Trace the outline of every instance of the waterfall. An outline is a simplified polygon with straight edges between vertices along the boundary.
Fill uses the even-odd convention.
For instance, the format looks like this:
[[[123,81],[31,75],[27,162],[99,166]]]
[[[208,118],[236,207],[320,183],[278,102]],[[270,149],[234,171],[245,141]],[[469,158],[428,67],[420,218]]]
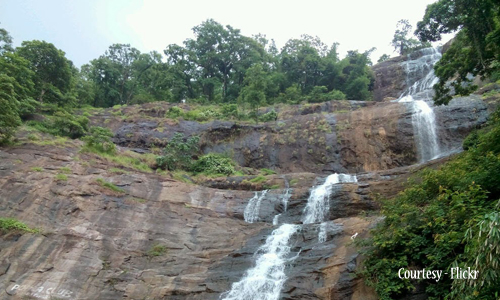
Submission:
[[[326,241],[327,237],[327,222],[322,222],[320,225],[319,229],[318,238],[318,242],[322,243]]]
[[[243,279],[233,284],[231,290],[221,295],[221,300],[278,300],[283,285],[286,279],[285,270],[285,264],[295,257],[290,257],[290,248],[288,244],[292,235],[299,230],[300,225],[284,224],[274,230],[266,240],[265,244],[258,249],[255,255],[257,256],[255,267],[247,271]]]
[[[260,205],[262,200],[265,196],[267,194],[268,190],[263,190],[260,195],[256,191],[254,197],[249,200],[249,202],[245,208],[244,213],[244,220],[249,223],[252,223],[258,220],[260,208]]]
[[[355,175],[339,174],[336,173],[328,176],[323,184],[319,186],[314,187],[310,194],[307,204],[304,211],[303,223],[308,224],[320,222],[324,221],[326,215],[330,209],[329,204],[329,198],[332,191],[333,185],[340,183],[344,183],[357,182],[357,179]]]
[[[439,50],[435,48],[425,48],[416,53],[421,56],[415,59],[410,59],[403,63],[406,71],[408,89],[402,93],[398,100],[400,102],[406,103],[412,111],[412,123],[420,162],[424,162],[439,157],[441,152],[439,145],[436,127],[435,115],[433,110],[426,101],[432,100],[433,90],[433,86],[438,82],[438,78],[434,74],[433,66],[441,58],[441,54]]]
[[[292,236],[301,229],[301,225],[289,224],[283,224],[273,231],[267,238],[265,244],[258,249],[254,255],[256,258],[255,266],[247,271],[241,280],[232,284],[231,289],[220,296],[220,300],[278,300],[283,286],[286,279],[285,269],[286,263],[294,259],[298,255],[292,256],[289,242]],[[320,222],[319,242],[326,242],[327,234],[327,230],[336,227],[329,223],[323,221],[329,209],[329,199],[333,185],[340,183],[357,182],[356,175],[338,174],[333,174],[328,176],[323,184],[313,188],[309,197],[304,213],[304,224]],[[249,200],[244,212],[245,221],[251,223],[258,220],[260,204],[267,192],[267,190],[260,193],[256,192],[253,198]],[[281,198],[285,212],[291,195],[289,187],[287,183],[285,190]],[[280,214],[273,217],[273,225],[277,225]]]

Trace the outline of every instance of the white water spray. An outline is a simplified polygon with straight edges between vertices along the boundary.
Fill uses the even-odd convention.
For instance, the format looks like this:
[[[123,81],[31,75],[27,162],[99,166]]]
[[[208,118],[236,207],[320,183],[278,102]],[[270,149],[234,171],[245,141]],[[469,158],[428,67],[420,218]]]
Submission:
[[[320,222],[323,222],[330,208],[329,205],[329,198],[332,191],[333,185],[340,183],[353,183],[358,181],[355,175],[339,174],[336,173],[328,176],[323,184],[319,186],[314,187],[308,199],[308,201],[304,211],[303,223],[308,224]]]
[[[284,224],[274,230],[266,240],[266,242],[255,254],[257,258],[255,267],[247,271],[244,277],[239,282],[233,283],[231,290],[221,295],[221,300],[278,300],[283,285],[286,279],[285,270],[285,264],[296,257],[290,257],[290,250],[289,241],[292,235],[300,229],[300,225]]]
[[[256,191],[254,197],[249,200],[249,202],[245,208],[244,213],[244,220],[249,223],[252,223],[258,220],[259,216],[260,207],[262,199],[264,198],[268,191],[269,190],[263,190],[260,195]]]
[[[426,101],[432,100],[432,87],[438,82],[438,78],[434,74],[433,66],[441,57],[440,51],[434,48],[421,49],[421,56],[417,59],[408,61],[404,63],[407,75],[407,84],[411,86],[402,94],[398,100],[400,102],[408,103],[413,112],[412,117],[412,122],[420,162],[424,162],[439,157],[441,152],[439,145],[436,127],[435,115],[433,110]]]

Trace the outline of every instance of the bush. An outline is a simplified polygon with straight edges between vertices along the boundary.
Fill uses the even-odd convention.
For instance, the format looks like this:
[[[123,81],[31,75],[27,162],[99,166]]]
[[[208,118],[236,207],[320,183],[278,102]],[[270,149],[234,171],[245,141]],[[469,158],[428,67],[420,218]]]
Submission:
[[[113,133],[109,129],[101,127],[95,126],[97,127],[91,127],[89,135],[88,135],[81,139],[85,141],[85,146],[87,149],[102,153],[114,154],[116,152],[116,148],[115,144],[111,141],[111,137],[113,137]]]
[[[31,127],[35,128],[40,131],[54,135],[60,136],[64,136],[72,138],[72,139],[79,138],[85,135],[88,130],[89,119],[84,116],[75,116],[71,114],[64,110],[57,110],[53,116],[48,116],[42,121],[28,121],[26,124]],[[44,109],[48,109],[52,110],[51,106],[44,106]]]
[[[183,134],[177,132],[172,139],[167,144],[163,151],[163,155],[156,158],[158,168],[165,169],[172,171],[178,169],[190,170],[192,166],[192,158],[199,150],[198,144],[199,142],[199,137],[195,136],[185,139]]]
[[[221,113],[224,118],[229,118],[227,119],[234,118],[238,118],[239,113],[238,112],[238,106],[235,104],[226,104],[221,107]]]
[[[277,121],[278,114],[273,110],[272,110],[268,112],[260,116],[259,115],[259,120],[263,122]]]
[[[468,150],[472,148],[476,147],[479,141],[479,136],[477,132],[478,131],[473,131],[472,133],[467,136],[464,140],[462,144],[463,150]]]
[[[363,275],[368,283],[375,288],[381,299],[404,298],[409,290],[413,290],[417,282],[398,278],[398,268],[406,268],[436,270],[448,270],[452,267],[458,266],[481,270],[479,279],[475,282],[468,282],[445,277],[438,282],[426,280],[418,282],[419,287],[424,289],[428,296],[437,299],[443,299],[449,295],[453,295],[452,299],[482,299],[495,300],[494,293],[500,293],[500,268],[497,260],[492,259],[492,251],[498,251],[500,240],[498,225],[500,214],[498,203],[500,196],[500,131],[500,120],[498,113],[492,116],[490,131],[485,133],[473,132],[464,143],[464,148],[469,149],[444,165],[438,170],[426,170],[420,174],[422,179],[421,183],[412,185],[394,199],[384,201],[382,208],[385,219],[373,230],[371,240],[367,241],[366,257]]]
[[[72,138],[72,139],[79,138],[85,135],[88,129],[89,119],[84,116],[80,116],[76,117],[66,112],[57,112],[54,116],[52,126],[57,131],[57,135],[66,136]]]
[[[193,171],[200,173],[209,174],[219,174],[230,175],[235,172],[234,167],[234,162],[229,158],[219,154],[211,153],[201,157],[193,166]]]
[[[172,118],[174,119],[180,117],[184,115],[184,111],[182,108],[175,106],[174,106],[170,108],[169,109],[165,115],[166,118]]]

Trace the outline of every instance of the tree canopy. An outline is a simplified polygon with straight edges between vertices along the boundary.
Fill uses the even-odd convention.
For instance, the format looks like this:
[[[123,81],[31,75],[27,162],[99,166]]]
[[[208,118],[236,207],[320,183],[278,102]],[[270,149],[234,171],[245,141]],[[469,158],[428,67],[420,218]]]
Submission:
[[[427,6],[423,20],[418,23],[415,33],[421,41],[440,41],[444,33],[457,33],[452,45],[435,66],[436,74],[441,81],[435,87],[436,92],[435,103],[440,104],[446,104],[451,100],[452,94],[466,95],[472,92],[475,87],[470,84],[470,75],[478,75],[484,78],[490,77],[494,80],[500,79],[500,66],[498,62],[500,57],[500,5],[498,1],[492,0],[440,0]]]

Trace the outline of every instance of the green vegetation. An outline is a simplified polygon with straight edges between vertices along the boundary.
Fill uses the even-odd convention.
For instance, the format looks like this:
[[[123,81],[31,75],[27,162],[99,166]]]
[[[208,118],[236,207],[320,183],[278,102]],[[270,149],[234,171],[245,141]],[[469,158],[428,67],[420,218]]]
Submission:
[[[406,55],[417,50],[429,47],[431,47],[430,42],[422,42],[413,38],[409,37],[412,27],[407,19],[403,19],[398,21],[395,33],[392,41],[392,45],[395,49],[401,55]],[[381,57],[381,59],[386,59],[389,57]]]
[[[442,34],[457,33],[453,42],[442,58],[434,67],[436,75],[441,79],[434,87],[436,94],[434,99],[436,104],[448,103],[452,98],[453,94],[460,95],[468,95],[478,87],[471,83],[469,74],[481,76],[483,79],[488,78],[494,82],[500,78],[500,66],[499,62],[500,54],[500,2],[493,0],[440,0],[432,4],[428,5],[423,20],[418,23],[416,33],[419,39],[424,42],[441,40]],[[452,82],[450,87],[448,81]]]
[[[15,219],[11,218],[0,218],[0,232],[18,231],[34,233],[38,233],[40,231],[37,229],[33,229],[29,227],[25,224]]]
[[[157,244],[153,246],[152,246],[150,250],[147,252],[147,256],[150,257],[154,257],[161,256],[167,253],[167,247],[163,245]]]
[[[266,168],[262,168],[261,170],[260,168],[260,172],[265,175],[271,175],[276,174],[276,172],[272,170]]]
[[[67,175],[63,174],[57,174],[55,178],[57,182],[58,181],[67,181],[68,179]]]
[[[65,174],[69,174],[73,171],[68,167],[61,167],[59,170],[60,172]]]
[[[159,168],[163,169],[167,169],[171,171],[178,169],[191,170],[193,163],[192,159],[193,155],[199,151],[198,143],[199,141],[199,137],[195,136],[187,138],[184,142],[184,135],[180,133],[176,133],[172,139],[168,143],[164,149],[162,156],[157,157],[157,164]]]
[[[109,172],[120,174],[128,174],[129,172],[125,170],[113,167],[114,168],[109,169]]]
[[[219,154],[214,153],[210,153],[199,158],[194,164],[192,170],[198,173],[203,173],[207,175],[212,174],[220,174],[228,176],[235,172],[234,165],[235,163],[229,158]]]
[[[108,182],[101,178],[97,178],[96,181],[99,185],[103,187],[111,190],[115,192],[121,193],[125,193],[126,192],[122,189],[113,184]]]
[[[41,132],[48,133],[54,135],[67,137],[75,139],[84,136],[88,129],[89,119],[83,116],[77,117],[67,111],[67,110],[56,108],[50,105],[43,105],[42,109],[47,108],[46,113],[51,113],[54,115],[47,115],[43,121],[28,121],[27,125],[32,127]]]
[[[126,151],[118,153],[113,154],[107,153],[102,153],[90,151],[109,162],[111,162],[123,167],[133,169],[141,172],[152,173],[153,171],[151,167],[155,162],[156,156],[152,154],[140,154],[130,151]],[[86,151],[89,149],[85,148],[81,151]]]
[[[32,167],[31,170],[37,172],[43,172],[44,169],[41,167]]]
[[[258,176],[257,176],[249,180],[249,182],[254,183],[261,183],[267,180],[266,179],[264,176],[260,175]]]
[[[469,149],[444,165],[438,170],[425,170],[420,174],[421,182],[412,185],[394,199],[383,201],[382,212],[386,217],[372,233],[373,237],[365,243],[367,257],[363,274],[369,284],[375,288],[381,299],[391,299],[403,297],[418,284],[434,299],[497,299],[496,295],[500,294],[500,268],[498,252],[500,248],[500,172],[500,110],[491,118],[489,131],[472,133],[464,142],[464,148]],[[412,281],[398,278],[398,269],[410,267],[414,269],[443,270],[447,272],[454,266],[479,270],[479,277],[475,280],[452,280],[447,275],[438,282],[427,280]]]
[[[112,154],[116,154],[116,147],[110,138],[113,137],[113,133],[109,129],[100,127],[91,127],[88,135],[82,138],[85,142],[85,148],[90,151],[99,153]]]
[[[371,61],[369,57],[372,50],[361,53],[349,50],[345,58],[339,58],[337,42],[328,48],[318,37],[304,35],[297,39],[290,39],[282,49],[278,50],[273,41],[260,34],[253,37],[243,36],[238,29],[220,24],[210,19],[193,28],[194,38],[187,39],[182,46],[171,44],[161,53],[154,51],[145,54],[128,44],[113,44],[99,57],[78,69],[65,57],[65,53],[54,45],[43,41],[23,41],[17,49],[12,46],[12,38],[5,29],[0,28],[0,108],[0,143],[7,143],[23,120],[32,120],[27,123],[42,132],[73,138],[80,138],[87,134],[89,122],[88,118],[100,112],[99,107],[113,107],[111,114],[126,119],[123,108],[130,104],[139,104],[157,101],[179,102],[187,100],[191,104],[209,104],[213,107],[184,111],[178,107],[169,109],[167,117],[203,122],[213,119],[227,119],[250,120],[269,122],[277,119],[276,111],[271,111],[259,116],[259,107],[283,103],[318,102],[343,99],[370,100],[374,77],[370,69]],[[81,108],[81,115],[77,116],[72,112],[76,108]]]

